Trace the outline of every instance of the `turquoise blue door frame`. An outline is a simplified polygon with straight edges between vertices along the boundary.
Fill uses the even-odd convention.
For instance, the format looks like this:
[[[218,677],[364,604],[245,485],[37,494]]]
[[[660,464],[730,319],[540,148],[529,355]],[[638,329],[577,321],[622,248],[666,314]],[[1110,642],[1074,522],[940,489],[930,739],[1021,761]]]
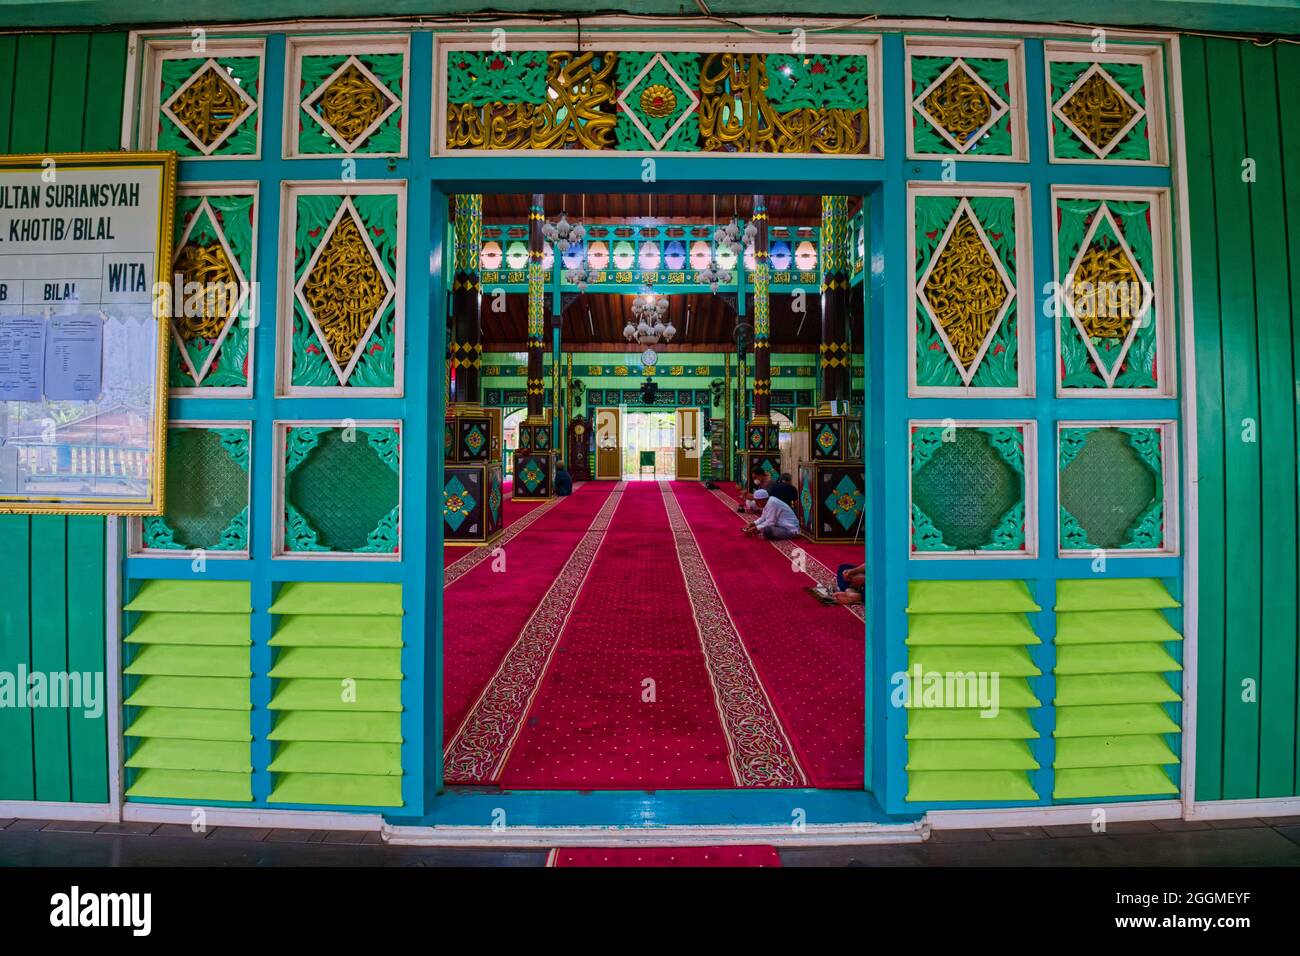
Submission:
[[[405,375],[402,397],[282,397],[277,394],[277,320],[256,324],[253,398],[174,397],[170,415],[185,421],[247,420],[253,423],[250,557],[208,560],[201,572],[182,559],[131,555],[124,560],[125,598],[150,579],[244,580],[253,584],[253,765],[265,769],[271,760],[271,617],[266,612],[282,582],[397,582],[403,589],[402,807],[358,807],[398,822],[491,826],[500,812],[512,823],[612,825],[746,823],[789,825],[793,806],[810,810],[809,822],[839,823],[911,818],[935,806],[907,802],[907,712],[890,704],[890,678],[908,669],[906,606],[910,581],[1028,580],[1042,610],[1032,620],[1044,643],[1030,652],[1043,675],[1030,680],[1043,705],[1033,716],[1041,735],[1031,748],[1040,768],[1030,775],[1042,807],[1052,803],[1054,582],[1092,575],[1088,557],[1058,557],[1055,431],[1059,421],[1180,419],[1181,398],[1056,397],[1057,334],[1044,292],[1054,280],[1052,186],[1173,188],[1171,167],[1048,162],[1044,40],[1030,36],[1023,40],[1028,161],[909,160],[907,154],[910,97],[905,95],[905,35],[882,35],[883,158],[614,154],[431,156],[434,47],[430,33],[410,33],[409,148],[404,158],[349,157],[356,180],[406,184]],[[863,197],[871,277],[861,285],[865,301],[863,356],[866,399],[868,622],[865,632],[867,793],[710,791],[690,793],[457,793],[443,788],[442,455],[438,452],[445,407],[449,197],[458,193],[840,194]],[[909,183],[951,183],[1023,184],[1029,192],[1034,308],[1021,314],[1034,325],[1034,395],[1014,398],[909,397]],[[393,420],[402,424],[402,557],[394,561],[327,560],[275,557],[275,421]],[[1042,466],[1035,472],[1040,546],[1035,557],[910,558],[910,421],[952,419],[1028,421],[1037,432]],[[280,319],[282,182],[323,182],[342,175],[334,159],[281,159],[277,135],[285,124],[286,36],[266,34],[261,158],[237,162],[187,158],[181,165],[181,184],[258,181],[258,315]],[[1159,578],[1180,598],[1183,555],[1118,557],[1110,562],[1114,576]],[[272,774],[261,768],[253,775],[253,808],[266,808]],[[1180,353],[1181,328],[1169,346]],[[964,802],[960,806],[1026,805]],[[301,804],[284,809],[336,809]]]

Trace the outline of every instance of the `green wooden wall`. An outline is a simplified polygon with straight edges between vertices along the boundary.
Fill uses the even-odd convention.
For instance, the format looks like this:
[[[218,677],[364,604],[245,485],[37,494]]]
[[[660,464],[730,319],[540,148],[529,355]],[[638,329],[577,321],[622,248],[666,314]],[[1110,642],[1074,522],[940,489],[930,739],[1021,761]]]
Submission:
[[[1300,47],[1288,44],[1265,47],[1231,40],[1184,37],[1181,42],[1189,187],[1197,384],[1200,567],[1195,797],[1199,800],[1263,798],[1296,795],[1300,752],[1297,713],[1297,406],[1300,392]]]
[[[30,671],[103,672],[105,663],[104,519],[96,517],[0,516],[0,555],[5,565],[0,577],[0,671],[16,676],[20,667]],[[0,36],[0,153],[118,149],[127,42],[125,33]],[[0,707],[0,800],[103,802],[108,800],[106,713],[92,720],[81,710]]]

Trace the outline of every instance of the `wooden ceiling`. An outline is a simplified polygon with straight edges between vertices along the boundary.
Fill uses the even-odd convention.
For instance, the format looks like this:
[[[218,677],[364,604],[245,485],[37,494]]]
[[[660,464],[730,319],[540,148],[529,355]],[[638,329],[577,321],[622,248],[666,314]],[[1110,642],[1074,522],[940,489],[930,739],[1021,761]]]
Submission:
[[[714,197],[706,195],[672,195],[662,196],[599,194],[584,196],[546,196],[546,216],[554,218],[565,208],[572,219],[638,222],[652,214],[655,221],[714,222]],[[564,349],[576,351],[639,351],[641,347],[624,339],[623,329],[631,315],[632,295],[586,294],[573,299],[563,314],[561,336]],[[662,348],[668,351],[721,351],[734,349],[735,309],[721,294],[671,295],[669,317],[678,330],[672,342]],[[816,351],[820,340],[820,296],[816,289],[804,297],[805,313],[794,312],[792,295],[774,293],[771,300],[773,350],[791,352]],[[509,295],[504,312],[493,312],[485,299],[482,317],[484,348],[491,351],[525,351],[527,301],[523,295]],[[770,221],[777,225],[817,225],[820,221],[820,196],[774,195],[767,198]],[[527,195],[484,195],[484,221],[488,224],[525,222],[531,197]],[[862,296],[851,296],[850,333],[854,342],[862,340]],[[733,214],[733,196],[716,197],[717,217],[724,222]],[[736,214],[743,219],[750,215],[751,195],[734,196]]]
[[[752,209],[752,195],[704,195],[603,194],[549,194],[544,197],[544,209],[548,218],[557,218],[561,211],[566,211],[571,219],[640,221],[649,218],[659,221],[672,220],[688,220],[692,222],[725,222],[735,216],[748,220]],[[819,225],[821,201],[818,195],[771,195],[766,198],[770,220],[773,224]],[[491,223],[521,223],[526,221],[531,198],[528,194],[486,194],[484,198],[484,221]],[[859,202],[851,199],[850,214],[856,213]]]

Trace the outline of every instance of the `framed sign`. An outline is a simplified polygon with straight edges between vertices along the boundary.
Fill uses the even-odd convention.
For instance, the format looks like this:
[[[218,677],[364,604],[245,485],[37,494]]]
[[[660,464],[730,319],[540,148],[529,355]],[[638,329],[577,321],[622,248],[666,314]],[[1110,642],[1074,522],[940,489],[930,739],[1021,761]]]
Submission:
[[[171,152],[110,152],[0,156],[0,512],[27,513],[157,515],[163,511],[167,395],[166,382],[167,319],[174,307],[193,301],[200,310],[220,306],[222,299],[200,294],[188,299],[170,294],[176,158]]]

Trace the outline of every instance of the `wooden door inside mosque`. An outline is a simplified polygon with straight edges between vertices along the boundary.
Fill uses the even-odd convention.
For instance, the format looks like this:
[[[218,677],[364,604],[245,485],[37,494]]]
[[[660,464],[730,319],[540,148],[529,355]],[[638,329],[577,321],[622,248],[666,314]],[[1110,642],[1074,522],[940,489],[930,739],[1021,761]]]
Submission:
[[[676,412],[676,477],[680,480],[695,480],[700,478],[701,435],[700,431],[701,417],[699,408],[678,408]]]
[[[620,410],[616,408],[600,408],[596,410],[595,423],[596,445],[596,479],[616,479],[622,478],[622,467],[620,433]]]

